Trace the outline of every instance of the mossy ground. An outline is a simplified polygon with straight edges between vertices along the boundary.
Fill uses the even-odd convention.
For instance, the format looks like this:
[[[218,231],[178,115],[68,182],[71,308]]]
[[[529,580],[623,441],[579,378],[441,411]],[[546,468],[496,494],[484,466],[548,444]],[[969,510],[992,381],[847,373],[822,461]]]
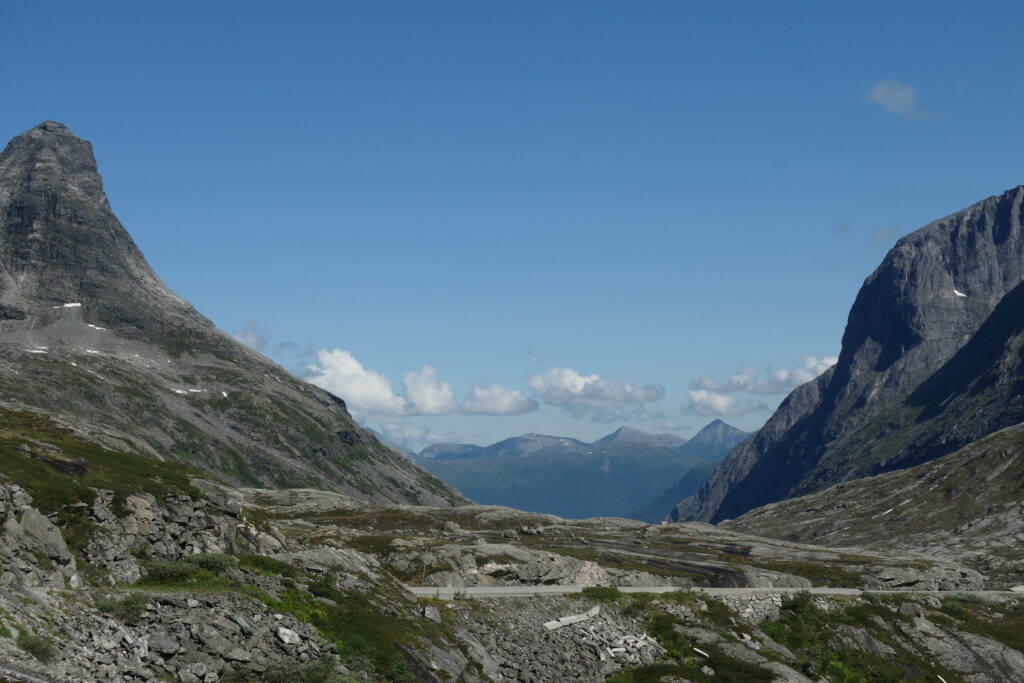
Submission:
[[[23,486],[33,498],[33,505],[46,514],[57,514],[58,522],[67,543],[74,549],[83,547],[95,529],[88,520],[85,508],[74,505],[80,503],[91,504],[96,498],[96,487],[113,491],[115,513],[129,494],[149,493],[160,499],[171,493],[184,494],[197,498],[202,493],[188,482],[191,477],[205,477],[199,471],[182,464],[162,461],[137,454],[106,449],[76,436],[47,417],[34,413],[0,409],[0,472],[6,479]]]
[[[851,600],[828,611],[822,610],[808,593],[800,593],[785,600],[777,620],[763,623],[761,627],[767,635],[794,652],[800,667],[809,667],[834,683],[858,683],[862,681],[937,681],[941,675],[948,683],[962,680],[958,675],[907,648],[900,636],[900,625],[912,625],[913,619],[898,612],[899,596],[885,599],[874,597],[865,601]],[[837,628],[841,624],[860,630],[895,650],[896,656],[878,656],[851,645],[849,640],[839,636]]]

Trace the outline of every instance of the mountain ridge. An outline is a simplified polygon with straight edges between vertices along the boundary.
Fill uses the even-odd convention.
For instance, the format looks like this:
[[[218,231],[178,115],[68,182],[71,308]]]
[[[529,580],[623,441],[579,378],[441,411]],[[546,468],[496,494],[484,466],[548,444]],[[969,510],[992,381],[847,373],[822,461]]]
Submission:
[[[695,495],[678,503],[670,518],[718,521],[742,514],[753,507],[818,490],[844,478],[855,478],[899,465],[876,439],[856,439],[857,432],[884,424],[886,413],[905,399],[923,381],[970,340],[1001,299],[1024,278],[1024,240],[1021,230],[1023,185],[984,200],[927,225],[899,240],[877,269],[865,281],[852,306],[837,365],[817,379],[793,391],[760,431],[735,449]]]
[[[379,441],[355,423],[341,399],[300,380],[218,329],[160,280],[110,208],[90,142],[79,139],[64,125],[49,120],[12,139],[0,155],[0,394],[9,406],[43,411],[95,438],[118,442],[154,457],[181,461],[239,485],[316,486],[380,502],[418,502],[442,504],[465,501],[458,493]]]
[[[711,471],[706,463],[723,457],[746,434],[717,419],[680,446],[668,447],[659,439],[647,439],[645,432],[618,430],[589,444],[569,437],[528,434],[503,440],[487,446],[468,444],[439,444],[424,449],[416,459],[430,471],[449,482],[480,503],[502,505],[574,518],[605,516],[635,516],[631,512],[644,509],[644,521],[658,521],[678,498],[664,502],[666,483],[675,482],[676,490],[691,491]],[[659,507],[656,513],[645,512],[653,500]]]

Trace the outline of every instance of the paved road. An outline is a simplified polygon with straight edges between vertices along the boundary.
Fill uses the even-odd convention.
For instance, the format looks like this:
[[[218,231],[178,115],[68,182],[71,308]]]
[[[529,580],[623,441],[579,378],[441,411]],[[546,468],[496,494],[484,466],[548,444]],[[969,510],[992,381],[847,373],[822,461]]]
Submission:
[[[456,595],[478,598],[499,598],[570,594],[581,592],[584,587],[576,585],[540,585],[534,586],[480,587],[467,588],[441,587],[406,587],[414,596],[452,600]],[[712,596],[737,596],[767,594],[791,594],[805,591],[816,595],[841,595],[858,596],[864,593],[904,593],[945,595],[964,594],[983,596],[1003,596],[1016,594],[1009,591],[922,591],[864,590],[856,588],[829,588],[825,587],[805,588],[693,588],[692,590]],[[678,587],[619,587],[622,593],[658,593],[682,590]]]

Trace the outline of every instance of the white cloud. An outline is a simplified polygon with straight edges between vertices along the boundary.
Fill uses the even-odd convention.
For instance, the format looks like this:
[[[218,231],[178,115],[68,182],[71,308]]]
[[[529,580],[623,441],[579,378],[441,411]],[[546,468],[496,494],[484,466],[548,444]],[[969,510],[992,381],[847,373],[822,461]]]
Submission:
[[[599,421],[613,421],[619,418],[617,413],[611,409],[660,400],[666,392],[662,385],[638,385],[629,380],[618,381],[604,378],[597,374],[582,375],[571,368],[556,367],[527,378],[528,385],[540,394],[542,400],[545,404],[559,406],[575,416],[581,416],[588,413]]]
[[[404,374],[402,394],[396,393],[387,377],[363,366],[350,352],[340,349],[316,351],[316,362],[306,367],[305,378],[310,382],[333,393],[343,399],[356,419],[362,421],[374,419],[386,424],[393,430],[398,429],[398,419],[407,416],[439,416],[459,413],[481,415],[517,415],[536,410],[539,405],[522,392],[489,382],[478,384],[471,389],[463,403],[456,400],[450,383],[439,380],[435,368],[425,364],[418,370]]]
[[[664,387],[657,385],[640,386],[629,380],[619,381],[605,379],[598,374],[582,375],[572,369],[556,367],[544,373],[534,375],[528,378],[528,383],[532,388],[541,393],[545,403],[558,406],[577,406],[596,408],[625,405],[658,400],[664,396]]]
[[[909,119],[920,119],[925,117],[926,113],[919,109],[916,90],[914,87],[896,80],[886,79],[879,82],[872,87],[867,96],[868,101],[880,106],[887,112],[899,115]]]
[[[838,357],[832,356],[819,357],[807,355],[802,358],[801,365],[791,370],[784,369],[776,370],[768,368],[764,380],[760,379],[760,372],[749,366],[742,367],[730,376],[728,380],[723,382],[707,375],[699,377],[690,383],[691,395],[694,391],[723,394],[733,393],[741,391],[759,395],[786,394],[801,385],[814,379],[838,361]]]
[[[269,332],[255,321],[247,320],[243,324],[243,330],[232,333],[233,338],[258,352],[262,352],[266,346],[269,339]]]
[[[463,402],[462,411],[467,414],[506,415],[517,415],[533,411],[538,408],[538,403],[517,390],[511,390],[501,385],[492,383],[482,383],[473,387]]]
[[[810,355],[805,355],[802,359],[802,365],[790,370],[778,370],[773,373],[770,381],[756,384],[752,393],[767,394],[779,394],[788,393],[795,388],[816,378],[838,362],[838,356],[827,356],[820,358]]]
[[[310,382],[342,398],[354,416],[359,419],[402,416],[406,411],[406,400],[395,394],[388,379],[375,371],[365,368],[350,352],[340,349],[322,349],[316,352],[316,363],[308,367],[309,375],[305,378]]]
[[[419,448],[438,443],[460,442],[459,437],[450,433],[436,433],[426,427],[415,426],[402,422],[387,422],[380,425],[382,434],[389,440],[397,443],[408,448]]]
[[[689,401],[684,411],[700,416],[708,416],[721,417],[738,416],[757,411],[769,409],[762,401],[750,401],[744,404],[735,395],[703,389],[690,389],[689,394]]]
[[[438,382],[436,370],[428,365],[423,365],[419,371],[407,373],[403,378],[404,396],[407,403],[406,413],[412,415],[442,415],[456,413],[460,408],[455,398],[449,382]]]
[[[660,431],[681,431],[689,429],[691,427],[672,419],[662,419],[655,421],[652,425],[653,428]]]

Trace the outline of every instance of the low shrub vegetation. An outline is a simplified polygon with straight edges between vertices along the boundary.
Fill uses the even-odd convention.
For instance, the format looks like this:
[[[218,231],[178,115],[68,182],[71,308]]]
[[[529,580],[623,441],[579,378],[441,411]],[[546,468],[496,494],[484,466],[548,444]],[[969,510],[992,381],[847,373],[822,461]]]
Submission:
[[[149,598],[143,593],[132,592],[119,599],[114,596],[98,596],[94,598],[95,606],[101,611],[109,614],[122,621],[136,621],[144,615],[149,603]]]
[[[16,640],[16,646],[34,657],[38,660],[44,663],[48,663],[54,659],[57,653],[56,648],[51,640],[43,636],[32,634],[25,630],[20,630],[19,634]]]
[[[248,554],[238,556],[239,566],[266,575],[293,578],[299,573],[297,568],[289,564],[268,556]]]
[[[602,602],[608,603],[613,602],[618,602],[624,595],[617,587],[609,586],[589,586],[582,589],[581,593],[586,597]]]

